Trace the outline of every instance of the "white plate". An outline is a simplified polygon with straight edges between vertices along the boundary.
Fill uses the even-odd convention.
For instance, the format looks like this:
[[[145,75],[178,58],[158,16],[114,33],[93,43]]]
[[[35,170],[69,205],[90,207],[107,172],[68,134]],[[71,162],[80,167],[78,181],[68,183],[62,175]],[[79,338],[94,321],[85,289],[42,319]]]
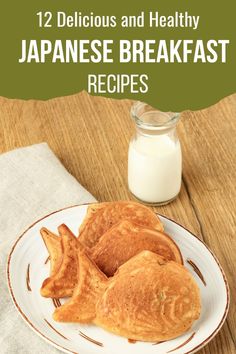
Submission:
[[[171,353],[176,354],[193,353],[209,342],[222,326],[227,314],[229,303],[229,291],[227,281],[218,260],[202,241],[180,225],[160,215],[166,231],[170,234],[178,245],[183,255],[185,265],[190,271],[197,282],[201,292],[202,306],[201,317],[194,324],[190,331],[176,339],[157,344],[140,342],[129,343],[127,339],[112,334],[92,325],[68,324],[61,324],[54,321],[52,316],[55,306],[52,300],[41,297],[39,291],[43,280],[49,275],[49,264],[45,264],[48,255],[39,233],[40,228],[44,226],[56,232],[59,224],[66,223],[76,235],[78,228],[86,213],[87,205],[81,205],[57,211],[41,219],[28,228],[19,238],[13,247],[9,256],[7,274],[10,293],[16,308],[30,327],[44,339],[59,349],[67,353],[92,354],[118,354],[122,353],[137,354],[162,354]]]

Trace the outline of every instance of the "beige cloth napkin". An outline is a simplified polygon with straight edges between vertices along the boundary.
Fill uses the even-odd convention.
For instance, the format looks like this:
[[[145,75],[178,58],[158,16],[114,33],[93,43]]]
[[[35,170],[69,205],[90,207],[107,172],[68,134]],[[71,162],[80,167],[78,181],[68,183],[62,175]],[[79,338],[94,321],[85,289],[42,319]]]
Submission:
[[[8,254],[14,241],[28,226],[41,217],[51,212],[64,207],[76,204],[91,202],[95,201],[94,197],[81,186],[72,175],[70,175],[45,143],[35,145],[19,149],[0,155],[0,280],[0,354],[7,354],[13,353],[22,354],[37,354],[60,353],[48,344],[34,333],[24,322],[14,307],[8,291],[6,277],[6,263]]]

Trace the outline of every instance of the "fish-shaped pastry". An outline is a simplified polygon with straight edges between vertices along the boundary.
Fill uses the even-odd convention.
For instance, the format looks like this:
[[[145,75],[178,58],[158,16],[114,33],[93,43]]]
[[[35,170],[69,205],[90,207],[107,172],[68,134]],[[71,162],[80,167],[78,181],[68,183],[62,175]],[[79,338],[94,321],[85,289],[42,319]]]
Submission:
[[[183,265],[182,255],[176,243],[166,234],[157,230],[138,225],[131,221],[125,220],[116,224],[103,235],[100,238],[94,247],[88,250],[89,255],[103,272],[108,276],[112,276],[121,265],[137,254],[144,250],[148,250],[158,254],[167,260],[171,260]]]
[[[113,333],[136,340],[145,341],[164,341],[177,337],[186,332],[199,317],[201,308],[200,293],[197,284],[189,271],[182,265],[172,261],[166,261],[155,253],[148,251],[142,251],[121,266],[113,277],[108,278],[87,255],[85,250],[78,250],[78,282],[71,299],[56,309],[53,315],[54,320],[61,322],[93,323]]]
[[[107,202],[91,204],[88,206],[87,213],[84,220],[79,229],[79,238],[81,243],[85,246],[90,248],[94,246],[102,235],[114,225],[118,222],[122,220],[128,220],[136,223],[136,224],[152,228],[160,231],[164,231],[163,226],[160,220],[154,212],[149,208],[141,204],[135,202],[127,201],[118,201],[116,202]]]

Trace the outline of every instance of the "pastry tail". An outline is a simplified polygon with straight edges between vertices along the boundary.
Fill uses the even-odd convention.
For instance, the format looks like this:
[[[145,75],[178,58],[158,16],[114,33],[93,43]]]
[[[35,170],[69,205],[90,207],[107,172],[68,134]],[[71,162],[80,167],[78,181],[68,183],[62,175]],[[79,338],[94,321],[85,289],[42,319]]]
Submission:
[[[55,274],[46,279],[43,283],[40,291],[42,296],[47,297],[57,298],[71,296],[75,287],[77,283],[77,248],[77,240],[75,236],[70,232],[61,233],[61,240],[62,260],[59,268]],[[56,255],[58,248],[55,252],[55,259],[58,259],[59,254]]]
[[[78,253],[78,283],[74,290],[72,298],[67,302],[61,306],[56,309],[53,315],[54,321],[64,322],[68,322],[91,323],[96,316],[96,305],[98,300],[102,295],[105,289],[108,280],[106,276],[99,269],[93,261],[87,255],[85,250],[82,250],[83,247],[80,247]]]
[[[62,249],[61,244],[60,237],[56,235],[49,230],[45,228],[41,228],[40,232],[45,245],[48,251],[50,259],[50,276],[56,274],[61,264],[62,258]]]

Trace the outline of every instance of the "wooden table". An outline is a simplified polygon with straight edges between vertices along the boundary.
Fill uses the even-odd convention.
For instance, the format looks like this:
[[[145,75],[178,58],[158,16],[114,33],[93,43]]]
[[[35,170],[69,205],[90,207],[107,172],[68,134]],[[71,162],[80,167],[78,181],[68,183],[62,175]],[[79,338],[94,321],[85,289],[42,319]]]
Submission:
[[[127,100],[115,100],[98,97],[90,97],[86,92],[63,98],[57,98],[46,102],[11,100],[0,98],[0,151],[4,152],[19,147],[46,141],[68,170],[100,201],[108,201],[131,198],[127,185],[127,152],[129,140],[134,131],[134,127],[129,115],[132,102]],[[183,180],[181,192],[177,200],[166,206],[155,208],[155,210],[179,222],[196,234],[208,244],[218,257],[227,275],[231,289],[231,304],[228,318],[222,329],[212,342],[198,353],[225,354],[235,354],[236,320],[236,288],[235,284],[236,260],[236,224],[236,117],[236,95],[232,95],[210,108],[196,112],[184,112],[178,128],[183,150]]]

